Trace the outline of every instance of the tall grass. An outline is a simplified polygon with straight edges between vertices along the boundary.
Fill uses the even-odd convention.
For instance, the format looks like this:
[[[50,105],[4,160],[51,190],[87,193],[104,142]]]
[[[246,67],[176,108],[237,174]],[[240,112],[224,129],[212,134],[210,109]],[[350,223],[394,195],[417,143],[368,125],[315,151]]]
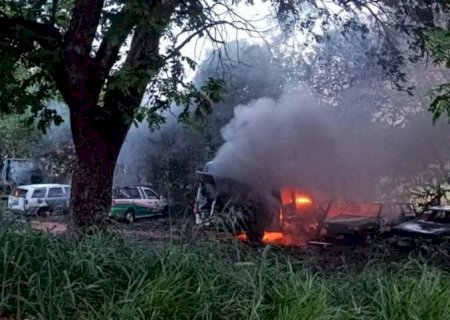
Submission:
[[[290,319],[450,319],[450,275],[447,271],[413,261],[400,265],[370,265],[362,272],[316,273],[303,261],[297,261],[267,248],[250,252],[224,244],[204,242],[183,244],[139,244],[118,236],[94,235],[77,238],[66,236],[57,237],[31,231],[18,232],[10,228],[0,228],[0,316],[15,316],[35,319]]]

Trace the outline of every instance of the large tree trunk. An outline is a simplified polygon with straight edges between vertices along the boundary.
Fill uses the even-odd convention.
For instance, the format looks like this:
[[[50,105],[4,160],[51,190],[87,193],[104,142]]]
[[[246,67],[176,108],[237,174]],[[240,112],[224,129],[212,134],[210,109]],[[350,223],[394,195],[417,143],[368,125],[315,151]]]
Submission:
[[[130,126],[124,119],[117,119],[118,121],[108,118],[99,120],[93,114],[85,115],[71,113],[72,133],[78,160],[76,168],[72,178],[71,207],[75,223],[80,227],[85,230],[95,226],[103,230],[106,226],[106,218],[111,205],[112,193],[113,176],[116,163],[120,150]]]
[[[71,117],[71,127],[78,163],[72,178],[71,208],[73,213],[75,223],[84,229],[94,227],[105,228],[106,217],[111,205],[113,176],[114,170],[119,153],[133,119],[135,111],[139,107],[142,100],[148,83],[158,72],[162,64],[153,62],[159,59],[159,41],[161,36],[161,32],[156,32],[151,17],[140,21],[136,27],[127,57],[122,67],[123,72],[117,72],[109,76],[103,92],[106,77],[110,72],[111,65],[106,62],[107,69],[102,69],[98,61],[85,55],[81,55],[72,48],[68,49],[64,58],[66,62],[64,72],[55,76],[65,100],[69,106]],[[164,5],[159,3],[156,9],[152,7],[151,12],[158,21],[163,19],[167,24],[177,2],[167,1]],[[109,51],[108,47],[103,58],[108,58]],[[128,80],[130,75],[134,75],[132,81]],[[109,62],[116,61],[116,57]]]

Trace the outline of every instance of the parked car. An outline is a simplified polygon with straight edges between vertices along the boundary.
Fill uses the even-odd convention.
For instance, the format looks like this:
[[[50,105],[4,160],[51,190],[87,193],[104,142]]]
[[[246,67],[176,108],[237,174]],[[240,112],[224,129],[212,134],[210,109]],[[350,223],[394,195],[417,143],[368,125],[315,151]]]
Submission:
[[[450,241],[450,206],[432,206],[426,212],[423,217],[402,223],[392,228],[391,233],[393,237],[395,245],[407,247],[412,246],[416,243],[421,244],[428,242],[441,243],[446,241]]]
[[[109,213],[109,217],[119,220],[125,220],[132,224],[136,219],[160,215],[166,215],[168,212],[168,203],[166,199],[151,188],[147,187],[138,186],[136,187],[126,187],[114,188],[113,193],[112,205]]]
[[[346,241],[355,242],[366,240],[371,236],[378,235],[389,232],[393,226],[416,217],[416,213],[414,207],[408,203],[360,203],[335,203],[331,205],[324,220],[321,224],[322,228],[325,230],[326,238],[331,239],[342,239]]]
[[[33,184],[31,185],[23,185],[14,188],[11,194],[8,198],[8,209],[13,212],[25,215],[31,215],[46,216],[52,214],[63,214],[68,213],[69,209],[70,189],[70,185],[62,184]]]

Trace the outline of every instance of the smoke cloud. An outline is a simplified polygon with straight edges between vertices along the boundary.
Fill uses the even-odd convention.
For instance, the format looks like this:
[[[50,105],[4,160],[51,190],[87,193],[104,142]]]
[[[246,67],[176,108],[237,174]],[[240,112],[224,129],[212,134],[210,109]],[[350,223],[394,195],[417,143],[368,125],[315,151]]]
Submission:
[[[151,157],[154,152],[159,152],[159,148],[158,139],[166,130],[170,130],[177,125],[177,116],[180,111],[174,106],[168,111],[164,111],[162,114],[166,119],[164,124],[162,124],[159,130],[151,131],[146,121],[138,124],[138,126],[132,126],[128,132],[125,140],[119,155],[115,170],[114,180],[113,182],[115,186],[131,186],[141,184],[146,184],[151,182],[149,178],[152,174],[149,164]]]
[[[449,147],[433,143],[436,137],[449,132],[448,127],[432,127],[430,114],[416,116],[408,127],[399,127],[372,121],[371,112],[361,109],[356,110],[351,104],[334,107],[324,105],[311,92],[307,85],[294,90],[288,90],[277,100],[266,98],[257,99],[245,105],[236,106],[233,119],[221,130],[225,142],[218,152],[209,170],[215,175],[230,178],[247,184],[263,192],[268,192],[283,186],[292,186],[309,193],[321,200],[340,199],[375,201],[382,195],[390,192],[379,184],[381,178],[392,175],[407,177],[415,174],[436,160],[436,149]]]

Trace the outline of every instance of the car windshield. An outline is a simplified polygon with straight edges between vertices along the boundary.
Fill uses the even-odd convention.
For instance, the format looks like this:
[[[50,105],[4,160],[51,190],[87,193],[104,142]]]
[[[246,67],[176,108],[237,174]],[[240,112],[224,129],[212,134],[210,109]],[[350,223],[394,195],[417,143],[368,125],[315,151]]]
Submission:
[[[118,188],[114,194],[114,198],[117,199],[137,199],[141,198],[139,191],[137,188],[131,188],[127,187],[123,188]]]
[[[12,193],[13,196],[18,197],[25,197],[28,191],[28,189],[20,188],[15,188]]]
[[[450,212],[441,210],[434,210],[428,215],[428,219],[427,220],[436,222],[445,223],[450,223]]]

